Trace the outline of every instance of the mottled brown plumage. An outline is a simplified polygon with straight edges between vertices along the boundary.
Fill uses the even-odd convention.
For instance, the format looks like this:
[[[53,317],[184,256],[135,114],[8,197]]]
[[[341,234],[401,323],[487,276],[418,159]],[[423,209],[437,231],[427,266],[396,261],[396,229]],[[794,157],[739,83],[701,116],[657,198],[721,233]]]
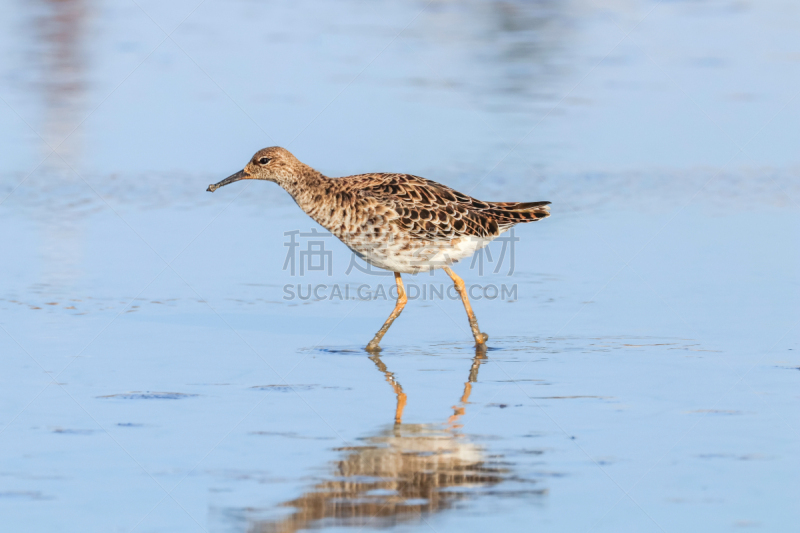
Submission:
[[[276,182],[290,194],[301,209],[342,241],[361,258],[373,265],[397,273],[398,287],[402,289],[399,273],[415,273],[444,267],[459,288],[460,279],[449,269],[450,265],[472,254],[515,224],[536,221],[549,216],[549,202],[483,202],[428,179],[406,174],[366,174],[337,178],[329,178],[298,160],[285,148],[271,147],[258,151],[243,170],[208,188],[212,192],[220,187],[242,179],[257,179]],[[462,296],[476,340],[480,344],[486,335],[480,333],[464,292]],[[376,349],[382,332],[370,345]],[[403,306],[399,303],[393,316],[398,315]],[[394,318],[389,318],[385,330]]]

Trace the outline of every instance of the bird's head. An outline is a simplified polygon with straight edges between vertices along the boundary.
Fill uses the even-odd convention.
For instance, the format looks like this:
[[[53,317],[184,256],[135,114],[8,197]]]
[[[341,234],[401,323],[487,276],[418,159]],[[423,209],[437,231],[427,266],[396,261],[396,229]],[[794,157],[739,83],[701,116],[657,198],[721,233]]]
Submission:
[[[281,147],[269,147],[258,151],[245,166],[244,169],[215,184],[209,185],[207,191],[212,192],[221,187],[240,180],[249,179],[271,181],[281,184],[283,180],[295,176],[302,165],[289,151]]]

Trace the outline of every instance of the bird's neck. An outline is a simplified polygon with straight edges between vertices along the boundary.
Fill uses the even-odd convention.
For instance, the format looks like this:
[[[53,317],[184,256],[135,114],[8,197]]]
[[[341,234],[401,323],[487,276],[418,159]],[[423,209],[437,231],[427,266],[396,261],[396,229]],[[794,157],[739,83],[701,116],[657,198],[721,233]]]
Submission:
[[[314,196],[320,188],[324,188],[324,183],[329,180],[318,171],[306,165],[303,165],[299,168],[294,168],[291,173],[283,176],[277,180],[278,184],[287,191],[304,210],[308,204],[309,199],[313,200]]]
[[[321,224],[327,227],[326,222],[321,215],[321,207],[325,198],[329,197],[336,185],[336,180],[325,176],[308,165],[303,165],[291,174],[279,180],[279,185],[289,193],[301,209]]]

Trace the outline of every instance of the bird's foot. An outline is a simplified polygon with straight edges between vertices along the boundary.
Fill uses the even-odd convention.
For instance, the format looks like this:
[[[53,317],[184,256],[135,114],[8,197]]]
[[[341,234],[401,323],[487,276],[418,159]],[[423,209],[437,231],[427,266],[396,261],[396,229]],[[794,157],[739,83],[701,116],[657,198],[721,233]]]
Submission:
[[[485,344],[489,337],[488,334],[484,333],[477,333],[479,334],[475,335],[475,340],[477,345],[485,345]]]
[[[379,347],[379,343],[374,340],[373,340],[366,346],[365,350],[370,353],[376,354],[380,352],[382,350],[380,346]]]

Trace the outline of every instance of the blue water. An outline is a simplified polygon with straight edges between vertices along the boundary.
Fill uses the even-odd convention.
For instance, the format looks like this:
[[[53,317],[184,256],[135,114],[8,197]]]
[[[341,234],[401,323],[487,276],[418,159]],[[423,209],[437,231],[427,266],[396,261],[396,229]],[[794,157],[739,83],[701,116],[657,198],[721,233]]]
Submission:
[[[9,531],[267,532],[307,529],[429,531],[668,531],[791,530],[798,521],[798,435],[800,168],[797,156],[800,68],[799,7],[789,2],[467,2],[101,2],[9,2],[0,7],[0,224],[0,354],[0,519]],[[332,270],[285,270],[290,232],[318,229],[277,186],[239,182],[209,195],[206,186],[240,169],[256,149],[276,143],[330,176],[385,170],[421,174],[485,200],[552,200],[552,218],[515,229],[514,258],[496,242],[482,265],[463,262],[456,269],[476,291],[472,302],[490,349],[476,355],[461,304],[448,296],[446,275],[404,277],[420,290],[383,340],[380,358],[362,350],[391,309],[391,279],[362,271],[339,241],[323,239]]]

